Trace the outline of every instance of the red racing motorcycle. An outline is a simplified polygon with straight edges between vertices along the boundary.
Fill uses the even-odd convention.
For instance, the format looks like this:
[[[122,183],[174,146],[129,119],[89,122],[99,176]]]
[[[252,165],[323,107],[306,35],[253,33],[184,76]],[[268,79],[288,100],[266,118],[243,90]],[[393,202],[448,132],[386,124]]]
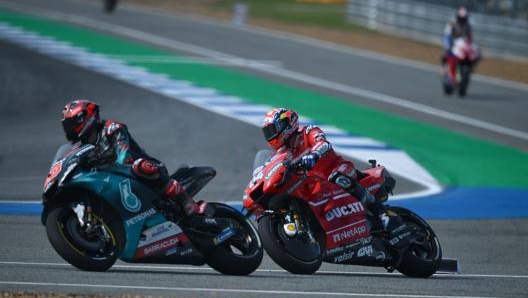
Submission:
[[[449,55],[446,56],[446,60],[443,64],[443,71],[442,82],[444,93],[450,95],[457,90],[459,96],[463,97],[467,94],[467,90],[470,83],[471,75],[476,66],[481,59],[481,55],[479,50],[475,44],[462,37],[455,40]],[[455,78],[452,78],[450,74],[449,67],[450,62],[455,64]]]
[[[251,180],[245,189],[243,204],[250,215],[254,214],[258,223],[258,230],[266,252],[282,268],[294,274],[311,274],[317,271],[323,262],[342,264],[384,267],[390,272],[396,270],[407,276],[424,278],[433,275],[441,265],[442,253],[440,243],[434,231],[425,220],[411,211],[401,207],[387,206],[388,210],[401,216],[404,222],[413,228],[417,239],[404,248],[397,248],[391,245],[388,234],[384,232],[377,217],[369,213],[359,200],[337,185],[304,170],[298,165],[301,158],[295,159],[288,153],[271,155],[269,150],[260,150],[255,159],[255,169]],[[381,201],[386,201],[395,186],[395,180],[384,167],[371,160],[371,167],[363,171],[360,183]]]

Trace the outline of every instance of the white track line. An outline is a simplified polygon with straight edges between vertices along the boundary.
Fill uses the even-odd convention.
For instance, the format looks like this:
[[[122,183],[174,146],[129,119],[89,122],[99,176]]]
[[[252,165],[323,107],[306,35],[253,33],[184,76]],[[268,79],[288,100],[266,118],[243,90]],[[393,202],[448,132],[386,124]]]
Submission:
[[[111,267],[114,268],[118,268],[136,270],[144,269],[153,270],[189,271],[214,271],[213,269],[207,266],[198,267],[189,265],[190,266],[173,265],[175,266],[157,265],[127,265],[117,264]],[[439,277],[444,276],[449,276],[449,278],[459,278],[476,277],[483,278],[528,279],[528,275],[518,275],[496,274],[443,274],[434,274]],[[318,270],[316,274],[343,275],[356,275],[363,276],[367,275],[384,276],[392,276],[397,275],[400,273],[377,272],[353,271]],[[0,264],[5,265],[24,266],[47,267],[45,266],[60,267],[71,267],[71,265],[67,263],[30,262],[4,261],[0,261]],[[257,269],[256,272],[268,272],[290,274],[286,271],[281,269]]]

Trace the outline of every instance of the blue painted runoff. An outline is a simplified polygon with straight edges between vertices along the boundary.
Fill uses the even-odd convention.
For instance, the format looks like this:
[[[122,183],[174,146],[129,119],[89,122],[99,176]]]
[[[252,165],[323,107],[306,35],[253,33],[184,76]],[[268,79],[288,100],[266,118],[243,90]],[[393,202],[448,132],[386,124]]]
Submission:
[[[514,218],[528,218],[528,189],[508,189],[477,187],[473,188],[467,187],[448,187],[442,193],[424,197],[391,201],[389,198],[388,205],[399,206],[407,208],[426,219],[491,219]],[[39,202],[15,201],[0,201],[0,215],[40,215],[42,210],[42,206]],[[241,204],[233,203],[229,204],[238,210],[242,209]]]
[[[528,189],[524,188],[520,189],[475,187],[448,187],[441,193],[434,195],[418,198],[400,200],[391,202],[390,199],[388,204],[408,208],[422,217],[428,219],[490,219],[513,218],[528,218]]]

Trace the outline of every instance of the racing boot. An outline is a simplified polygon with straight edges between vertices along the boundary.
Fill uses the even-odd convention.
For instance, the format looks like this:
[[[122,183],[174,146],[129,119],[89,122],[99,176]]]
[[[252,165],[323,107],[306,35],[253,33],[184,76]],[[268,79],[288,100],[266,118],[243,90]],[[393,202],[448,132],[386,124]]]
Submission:
[[[404,223],[401,217],[397,214],[389,210],[380,202],[376,202],[374,209],[378,209],[378,215],[382,225],[384,231],[388,232],[389,238],[389,244],[397,248],[402,248],[410,244],[415,238],[415,234],[413,229],[409,226]],[[383,209],[384,211],[379,212],[380,209]]]
[[[191,197],[186,194],[182,186],[175,180],[171,179],[169,183],[164,192],[167,197],[172,200],[180,206],[183,210],[186,216],[188,217],[195,214],[200,214],[204,212],[206,208],[206,202],[204,201],[195,202]]]

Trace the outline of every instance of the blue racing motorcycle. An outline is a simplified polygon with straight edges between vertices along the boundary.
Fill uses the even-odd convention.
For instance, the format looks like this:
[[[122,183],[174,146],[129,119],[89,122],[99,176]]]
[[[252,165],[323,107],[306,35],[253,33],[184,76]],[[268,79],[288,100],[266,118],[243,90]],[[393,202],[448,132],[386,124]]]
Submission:
[[[47,237],[58,254],[70,264],[82,270],[93,271],[106,271],[119,259],[132,263],[148,263],[208,265],[220,273],[232,275],[246,275],[255,271],[262,261],[263,249],[258,233],[251,221],[235,209],[223,203],[209,202],[204,213],[187,217],[178,205],[163,197],[140,181],[132,174],[130,166],[115,164],[98,166],[96,162],[85,162],[95,147],[91,145],[76,146],[64,145],[57,152],[44,185],[42,198],[44,206],[41,219],[46,228]],[[188,194],[193,196],[199,191],[217,174],[213,167],[201,166],[196,167],[181,166],[172,176],[184,186]]]

